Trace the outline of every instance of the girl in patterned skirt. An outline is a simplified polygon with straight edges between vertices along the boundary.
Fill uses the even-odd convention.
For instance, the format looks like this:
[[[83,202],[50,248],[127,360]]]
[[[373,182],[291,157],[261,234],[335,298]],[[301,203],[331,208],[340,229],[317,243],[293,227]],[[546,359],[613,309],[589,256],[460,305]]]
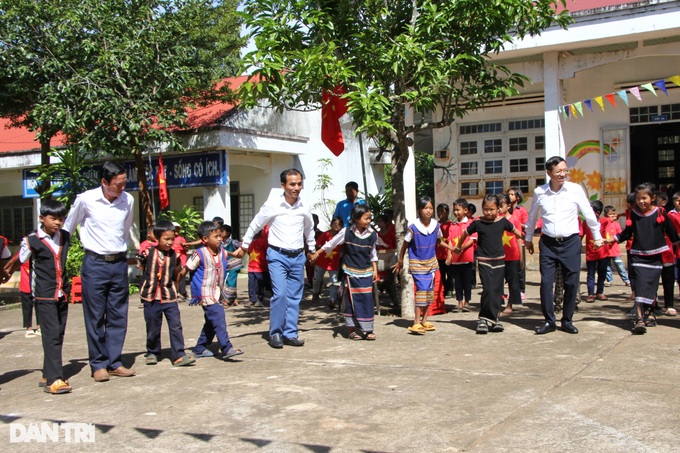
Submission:
[[[434,300],[434,277],[439,267],[436,255],[436,246],[440,245],[453,251],[452,247],[442,240],[442,233],[438,223],[432,220],[434,209],[432,201],[429,197],[423,197],[418,200],[417,207],[417,213],[418,219],[408,227],[399,255],[399,260],[393,267],[393,272],[398,273],[403,266],[403,259],[407,248],[409,253],[409,272],[415,281],[415,317],[413,325],[407,329],[412,333],[421,335],[428,331],[436,330],[435,326],[427,321],[427,317],[429,306]]]

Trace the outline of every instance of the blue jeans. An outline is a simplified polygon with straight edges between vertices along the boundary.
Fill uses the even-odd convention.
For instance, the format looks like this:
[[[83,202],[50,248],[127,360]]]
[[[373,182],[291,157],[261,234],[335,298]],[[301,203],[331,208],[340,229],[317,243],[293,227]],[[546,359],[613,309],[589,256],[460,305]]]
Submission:
[[[618,274],[624,283],[630,284],[630,279],[629,281],[628,274],[622,260],[620,256],[615,257],[611,257],[609,262],[607,266],[606,281],[611,283],[613,280],[613,274],[611,265],[611,261],[613,261],[616,267]]]
[[[127,259],[116,262],[108,262],[102,259],[86,254],[83,259],[81,275],[82,279],[83,310],[87,337],[90,366],[93,372],[99,369],[116,369],[122,366],[121,357],[128,324],[128,306],[129,294],[127,269]]]
[[[205,323],[193,351],[196,355],[202,353],[212,342],[216,336],[221,350],[223,354],[229,351],[233,346],[230,341],[227,330],[224,306],[218,303],[217,304],[207,305],[203,306]]]
[[[306,259],[305,254],[301,253],[294,258],[268,247],[267,255],[273,295],[270,301],[270,327],[269,331],[270,337],[275,334],[281,335],[285,338],[298,338],[298,331],[299,306],[302,298],[304,286],[305,263]]]
[[[602,258],[604,259],[587,261],[587,281],[588,295],[603,294],[604,290],[604,284],[606,276],[606,271],[609,260],[609,258]],[[595,291],[595,276],[597,273],[597,294]]]

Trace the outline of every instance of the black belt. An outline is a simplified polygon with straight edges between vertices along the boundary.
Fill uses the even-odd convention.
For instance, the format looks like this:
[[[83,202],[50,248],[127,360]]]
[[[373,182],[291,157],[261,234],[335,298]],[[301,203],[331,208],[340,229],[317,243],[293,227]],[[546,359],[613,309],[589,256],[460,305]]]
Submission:
[[[579,235],[580,234],[576,233],[569,236],[563,237],[551,237],[547,235],[542,235],[542,237],[546,240],[552,241],[558,243],[562,243],[567,241]]]
[[[301,254],[304,250],[303,248],[291,250],[292,249],[285,249],[273,245],[269,245],[269,249],[270,248],[274,250],[291,258],[295,258]]]
[[[85,249],[85,254],[89,255],[104,261],[112,263],[122,261],[127,259],[127,252],[122,252],[111,254],[102,255]]]

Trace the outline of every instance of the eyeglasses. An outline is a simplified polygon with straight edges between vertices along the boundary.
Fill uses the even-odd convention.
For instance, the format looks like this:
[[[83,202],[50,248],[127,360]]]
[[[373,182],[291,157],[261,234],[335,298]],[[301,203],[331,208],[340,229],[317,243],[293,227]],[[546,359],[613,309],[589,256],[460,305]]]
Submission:
[[[551,172],[555,175],[559,175],[557,176],[563,175],[567,175],[569,174],[569,170],[567,169],[563,169],[565,170],[559,170]]]

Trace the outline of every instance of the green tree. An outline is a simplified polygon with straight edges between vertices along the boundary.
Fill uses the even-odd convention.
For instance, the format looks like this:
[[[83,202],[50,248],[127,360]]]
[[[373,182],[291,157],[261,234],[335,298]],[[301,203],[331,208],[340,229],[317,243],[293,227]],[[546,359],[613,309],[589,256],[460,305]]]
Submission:
[[[59,129],[81,149],[135,160],[141,200],[148,226],[154,223],[143,155],[150,148],[165,144],[174,149],[183,149],[174,131],[185,126],[186,109],[224,98],[228,93],[226,85],[219,91],[214,85],[224,77],[234,74],[243,40],[239,35],[240,20],[236,14],[237,0],[63,0],[51,2],[36,0],[0,0],[0,59],[7,74],[0,78],[0,91],[9,86],[9,95],[0,98],[5,105],[0,111],[14,112],[18,119],[25,118],[31,127],[38,130],[42,141]],[[19,94],[28,97],[26,102],[17,101]]]
[[[514,39],[537,34],[551,25],[566,27],[571,17],[566,13],[555,13],[555,5],[565,5],[565,0],[498,0],[490,1],[468,0],[305,0],[245,0],[245,23],[252,31],[256,49],[245,57],[252,72],[252,83],[243,84],[241,92],[245,105],[254,105],[264,99],[278,109],[319,109],[322,92],[340,85],[347,89],[348,110],[354,121],[357,133],[364,133],[376,141],[381,151],[392,151],[392,193],[397,233],[400,244],[406,227],[403,173],[413,142],[412,135],[421,130],[445,127],[470,110],[480,108],[492,100],[514,94],[527,78],[493,62],[490,57]],[[406,272],[402,276],[402,313],[405,317],[413,312]],[[433,121],[413,123],[413,111],[432,112]]]

